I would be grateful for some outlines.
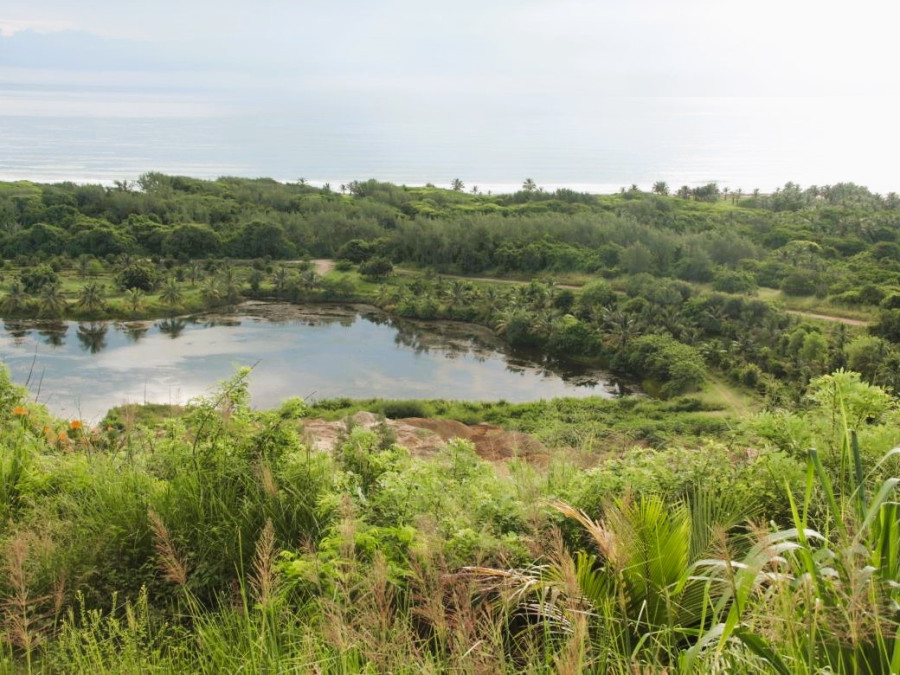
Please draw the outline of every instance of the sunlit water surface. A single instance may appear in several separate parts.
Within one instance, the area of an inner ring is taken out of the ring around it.
[[[488,330],[465,324],[395,321],[371,307],[311,306],[247,304],[236,314],[141,322],[77,323],[73,322],[29,323],[6,321],[0,335],[0,359],[9,366],[14,381],[27,385],[33,396],[59,416],[97,420],[112,406],[130,402],[184,403],[211,390],[240,366],[254,366],[249,387],[255,408],[273,407],[291,395],[317,399],[337,397],[433,398],[523,401],[566,396],[613,396],[620,390],[608,374],[569,364],[548,364],[506,352]]]

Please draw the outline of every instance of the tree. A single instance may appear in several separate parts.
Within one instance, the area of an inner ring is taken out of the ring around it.
[[[246,224],[241,230],[236,240],[232,242],[231,250],[233,256],[241,258],[263,258],[267,257],[282,259],[294,257],[296,253],[295,247],[287,238],[283,227],[280,223],[255,220]]]
[[[535,182],[532,178],[527,178],[523,183],[522,190],[528,193],[532,193],[537,191],[537,186]]]
[[[31,294],[36,294],[42,291],[45,287],[59,284],[59,279],[58,274],[48,265],[42,264],[23,270],[20,276],[20,282],[25,292]]]
[[[164,286],[160,295],[161,300],[171,307],[175,307],[180,304],[182,296],[182,292],[180,287],[174,279],[169,278]]]
[[[221,248],[221,240],[218,234],[208,226],[196,224],[185,224],[177,227],[166,236],[163,246],[166,255],[182,259],[205,258],[219,255]]]
[[[653,259],[651,251],[639,241],[623,251],[620,258],[622,266],[630,274],[634,274],[647,273],[651,271],[653,266]]]
[[[459,192],[464,189],[464,184],[462,180],[458,178],[454,178],[451,182],[451,187],[453,191]]]
[[[22,282],[17,280],[12,283],[9,291],[0,304],[0,310],[5,314],[10,314],[15,315],[27,309],[29,305],[29,299],[28,295],[25,291]]]
[[[360,239],[351,239],[341,246],[337,252],[336,257],[340,259],[345,259],[357,264],[361,263],[372,257],[373,253],[372,245],[367,241]]]
[[[159,281],[159,275],[155,267],[150,261],[145,260],[130,263],[122,269],[118,275],[117,280],[119,287],[124,290],[133,289],[138,289],[144,292],[150,292],[155,289]]]
[[[282,265],[274,272],[273,281],[275,287],[276,293],[279,297],[284,293],[288,279],[288,275],[286,266]]]
[[[38,305],[41,316],[57,317],[62,315],[67,307],[67,302],[58,285],[54,284],[43,287]]]
[[[125,302],[134,314],[143,306],[144,293],[139,287],[132,287],[125,291],[124,296]]]
[[[200,265],[197,261],[191,261],[188,267],[188,277],[191,282],[191,286],[194,287],[198,279],[202,277],[202,271]]]
[[[256,268],[253,268],[250,273],[248,280],[250,288],[254,293],[259,291],[263,279],[263,275],[262,271]]]
[[[105,308],[104,291],[103,286],[97,282],[93,281],[83,286],[80,292],[76,305],[90,313],[101,311]]]
[[[376,278],[382,278],[390,275],[393,271],[393,264],[386,258],[378,256],[374,257],[360,265],[359,269],[359,273],[364,276]]]
[[[668,184],[664,181],[658,181],[653,184],[652,192],[658,195],[665,196],[669,195],[669,188]]]

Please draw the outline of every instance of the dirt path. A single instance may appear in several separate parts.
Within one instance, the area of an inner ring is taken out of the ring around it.
[[[315,271],[321,276],[323,276],[334,270],[335,266],[335,262],[330,259],[313,259],[312,262],[315,267]]]
[[[840,323],[851,326],[864,327],[870,325],[870,322],[864,320],[828,315],[814,313],[795,310],[785,310],[785,313],[811,319]]]

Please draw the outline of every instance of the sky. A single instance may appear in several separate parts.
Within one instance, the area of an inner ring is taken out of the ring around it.
[[[374,120],[400,127],[413,114],[438,120],[423,133],[435,134],[462,125],[495,133],[504,120],[532,115],[589,120],[623,98],[734,99],[782,101],[788,108],[798,99],[822,99],[829,108],[859,109],[831,131],[848,143],[855,129],[872,126],[867,109],[896,109],[900,43],[893,34],[900,20],[900,4],[886,1],[730,0],[458,0],[454,3],[423,0],[216,0],[157,0],[151,4],[103,0],[5,0],[0,7],[0,116],[93,116],[130,117],[184,118],[236,114],[265,116],[281,110],[303,110],[306,120]],[[90,100],[73,94],[74,89],[95,92]]]

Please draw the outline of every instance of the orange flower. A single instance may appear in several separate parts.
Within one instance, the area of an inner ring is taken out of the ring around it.
[[[64,431],[60,431],[57,438],[61,442],[67,442],[69,439],[67,433]]]
[[[23,406],[19,405],[14,407],[12,411],[13,415],[20,416],[29,415],[28,410]]]
[[[79,420],[72,420],[69,425],[70,429],[74,430],[78,430],[82,428],[82,422]]]

